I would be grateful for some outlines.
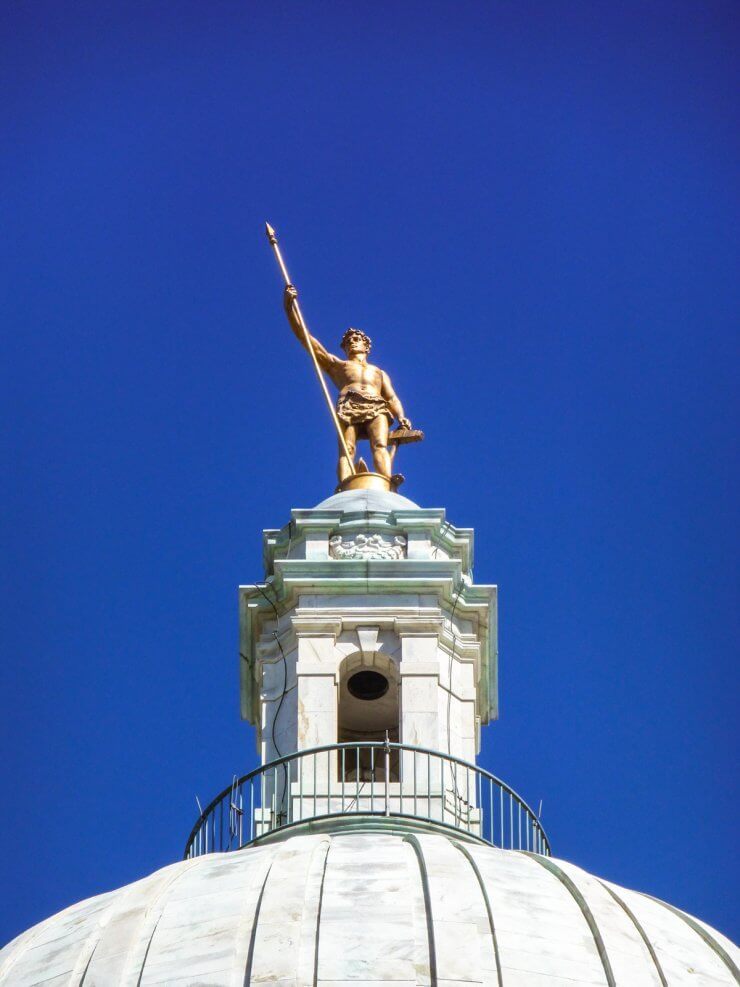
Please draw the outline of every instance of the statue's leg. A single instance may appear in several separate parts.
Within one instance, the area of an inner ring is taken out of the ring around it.
[[[381,414],[368,423],[367,430],[373,456],[375,471],[387,477],[391,477],[391,459],[388,450],[389,421],[387,415]]]
[[[356,445],[356,426],[342,422],[342,425],[344,438],[351,460],[348,460],[343,450],[341,442],[338,442],[339,456],[337,475],[340,483],[349,477],[352,473],[352,464],[354,460]]]

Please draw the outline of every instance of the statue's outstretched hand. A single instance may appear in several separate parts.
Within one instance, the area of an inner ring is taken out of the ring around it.
[[[297,299],[298,297],[298,292],[296,288],[293,284],[287,284],[284,291],[284,303],[287,308],[291,308]]]
[[[405,429],[412,430],[412,425],[410,420],[405,417],[399,418],[399,424]]]

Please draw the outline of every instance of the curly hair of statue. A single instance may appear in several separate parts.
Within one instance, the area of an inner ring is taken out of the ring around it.
[[[340,342],[340,346],[346,353],[346,345],[351,337],[354,335],[359,335],[362,339],[366,347],[368,353],[370,352],[372,345],[370,337],[363,331],[354,327],[349,327],[344,334]]]

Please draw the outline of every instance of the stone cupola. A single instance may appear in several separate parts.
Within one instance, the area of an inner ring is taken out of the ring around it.
[[[496,586],[473,583],[473,531],[449,524],[442,509],[423,509],[398,494],[363,490],[335,494],[311,510],[293,510],[288,526],[264,532],[265,583],[240,587],[241,715],[255,725],[263,764],[288,752],[343,742],[384,739],[434,750],[473,762],[479,750],[480,726],[497,717]]]

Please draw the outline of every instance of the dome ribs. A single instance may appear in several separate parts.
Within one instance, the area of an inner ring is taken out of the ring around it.
[[[47,980],[69,978],[73,975],[79,955],[93,931],[97,927],[100,917],[112,904],[118,892],[109,892],[86,900],[70,907],[44,921],[34,928],[30,937],[19,937],[8,945],[0,954],[0,982],[13,987],[40,984]]]
[[[272,869],[272,865],[270,863],[264,876],[255,906],[249,941],[244,983],[245,987],[249,987],[252,982],[252,975],[256,948],[258,927],[263,898],[264,897],[266,885]]]
[[[639,893],[644,897],[665,908],[691,928],[720,959],[732,974],[736,982],[740,985],[740,971],[728,953],[716,938],[709,934],[704,925],[673,905],[645,893]]]
[[[503,980],[500,957],[493,915],[489,897],[486,891],[485,883],[477,864],[473,856],[464,845],[456,841],[453,841],[459,852],[464,856],[474,873],[480,889],[488,917],[493,947],[498,983],[499,987],[503,987]]]
[[[272,863],[265,877],[249,935],[250,946],[244,973],[244,984],[296,982],[303,985],[313,985],[316,977],[323,885],[331,843],[328,839],[314,836],[303,836],[276,845],[271,851]]]
[[[629,918],[643,941],[654,963],[658,976],[663,987],[670,987],[661,966],[654,948],[641,924],[623,899],[604,881],[598,881],[602,886],[620,906]]]
[[[321,910],[324,885],[331,843],[329,839],[322,839],[312,854],[306,884],[305,902],[302,915],[297,976],[297,985],[315,984],[318,979],[318,964]],[[323,855],[319,856],[322,849]]]
[[[323,888],[319,926],[318,962],[316,983],[322,987],[371,982],[388,983],[401,982],[407,986],[418,982],[418,954],[414,905],[416,891],[409,879],[408,850],[401,838],[388,834],[358,832],[342,838],[333,838]]]
[[[416,836],[411,835],[404,837],[404,843],[411,847],[417,860],[423,896],[428,945],[429,973],[430,982],[433,987],[437,984],[437,972],[436,951],[431,900],[427,869],[420,843]]]
[[[591,932],[604,969],[604,973],[609,987],[617,987],[617,985],[612,968],[601,933],[592,912],[583,895],[569,876],[549,858],[536,855],[523,851],[529,857],[556,877],[567,889],[578,905]]]
[[[738,984],[736,963],[730,956],[730,950],[737,951],[731,943],[716,949],[718,932],[703,929],[704,935],[697,932],[695,920],[678,909],[652,896],[604,882],[609,884],[630,909],[652,945],[666,980],[670,985],[697,982]]]
[[[637,987],[667,987],[669,981],[643,928],[637,924],[637,917],[627,913],[621,901],[617,901],[601,881],[581,868],[567,861],[557,860],[556,864],[573,882],[588,905],[597,925],[617,983]]]
[[[472,845],[468,848],[479,869],[494,918],[503,983],[507,987],[543,987],[550,984],[565,987],[571,980],[580,983],[608,987],[603,962],[579,904],[565,885],[527,854]],[[653,987],[652,981],[620,981],[620,987]]]
[[[418,850],[424,861],[429,898],[428,912],[433,934],[437,983],[446,985],[479,984],[483,987],[500,987],[500,979],[494,943],[491,932],[491,915],[477,875],[455,841],[443,835],[424,834],[417,837]]]
[[[72,916],[84,915],[89,912],[96,915],[96,903],[98,908],[106,898],[112,898],[116,892],[108,892],[96,898],[83,900],[42,921],[13,939],[0,950],[0,984],[9,985],[18,980],[11,981],[8,976],[20,964],[21,968],[20,977],[28,980],[29,967],[33,972],[34,964],[28,953],[39,945],[45,933],[57,926],[54,938],[58,938],[59,926],[67,919]]]
[[[42,984],[125,987],[206,983],[215,987],[348,987],[352,983],[412,987],[586,987],[676,987],[680,984],[738,985],[738,955],[733,944],[719,932],[656,898],[613,885],[568,862],[494,847],[450,833],[405,829],[400,822],[390,831],[374,827],[379,820],[358,821],[354,830],[293,835],[231,853],[215,853],[173,864],[136,883],[72,906],[21,935],[0,953],[0,987],[38,987]]]

